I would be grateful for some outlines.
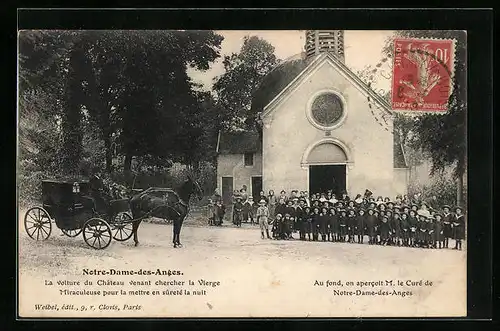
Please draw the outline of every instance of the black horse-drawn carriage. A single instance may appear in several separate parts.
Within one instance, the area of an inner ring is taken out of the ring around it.
[[[26,231],[31,238],[37,240],[45,240],[50,237],[53,223],[66,235],[70,237],[75,237],[82,233],[85,242],[90,246],[96,249],[104,249],[110,245],[112,238],[118,241],[127,241],[132,235],[132,217],[129,212],[129,206],[128,199],[116,199],[107,201],[103,199],[98,199],[91,193],[89,182],[80,180],[76,181],[42,180],[42,206],[31,207],[25,214],[24,222]]]

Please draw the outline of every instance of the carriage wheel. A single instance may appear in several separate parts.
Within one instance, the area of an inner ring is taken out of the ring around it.
[[[83,236],[86,243],[90,246],[95,249],[105,249],[110,245],[112,236],[110,227],[108,223],[102,219],[98,218],[92,218],[85,222],[83,229]]]
[[[66,236],[71,237],[75,237],[79,235],[82,231],[82,229],[77,229],[71,230],[61,229],[61,230]]]
[[[113,220],[111,224],[112,228],[113,238],[118,241],[125,241],[131,238],[133,233],[132,216],[128,213],[123,212],[116,215]]]
[[[38,240],[45,240],[49,238],[51,233],[52,227],[50,215],[43,208],[37,207],[33,207],[26,212],[24,220],[25,229],[28,235],[33,239]]]

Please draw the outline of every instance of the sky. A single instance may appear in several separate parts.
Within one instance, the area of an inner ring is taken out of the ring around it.
[[[224,30],[216,32],[224,37],[221,47],[221,57],[217,61],[213,63],[208,71],[202,72],[192,69],[187,72],[193,80],[204,85],[205,89],[210,90],[213,83],[213,79],[224,73],[222,62],[225,55],[229,55],[233,53],[238,53],[242,46],[244,36],[257,36],[267,41],[275,47],[275,54],[279,59],[284,60],[302,52],[305,40],[305,31],[295,30]],[[371,65],[375,66],[383,56],[382,51],[386,38],[390,37],[394,31],[386,30],[346,30],[344,34],[345,54],[345,63],[354,73],[362,69],[367,65]],[[375,86],[378,88],[388,89],[390,86],[390,82],[386,80],[379,80]]]

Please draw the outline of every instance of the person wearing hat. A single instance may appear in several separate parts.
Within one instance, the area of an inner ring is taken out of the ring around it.
[[[410,206],[410,209],[415,211],[416,212],[417,212],[419,208],[417,204],[412,203]]]
[[[374,209],[369,207],[367,210],[367,213],[365,221],[366,225],[367,232],[369,239],[369,244],[371,245],[375,244],[376,240],[375,226],[376,224],[376,217],[374,214]]]
[[[356,230],[357,238],[357,242],[361,244],[363,244],[365,232],[365,219],[366,217],[364,208],[359,208],[357,218]]]
[[[374,237],[374,244],[378,245],[381,243],[380,240],[380,228],[381,218],[380,211],[376,208],[374,208],[373,211],[374,217],[375,215],[374,232],[375,236]]]
[[[427,237],[426,241],[428,249],[429,248],[434,248],[434,216],[430,215],[427,219]]]
[[[307,236],[307,238],[310,242],[312,239],[313,230],[312,217],[312,211],[310,207],[306,207],[304,210],[305,227],[305,231]]]
[[[347,212],[347,223],[348,241],[349,243],[353,243],[356,241],[354,240],[355,236],[357,219],[356,210],[352,207],[348,207]]]
[[[408,214],[410,209],[411,208],[407,205],[403,205],[405,204],[401,205],[401,209],[403,213]]]
[[[443,226],[443,238],[444,236],[443,248],[449,248],[449,239],[452,238],[452,228],[453,216],[450,211],[450,209],[451,209],[449,205],[444,205],[442,208],[443,212],[442,216]]]
[[[437,248],[441,249],[443,245],[444,240],[443,221],[443,215],[437,212],[434,216],[435,219],[434,224],[434,238],[435,248]]]
[[[268,225],[269,212],[268,208],[266,205],[266,200],[262,199],[259,202],[259,206],[257,210],[256,216],[259,223],[261,234],[261,238],[264,239],[264,231],[266,234],[268,239],[272,239],[271,238],[269,234],[269,223]]]
[[[418,239],[417,234],[418,234],[417,230],[418,224],[418,217],[416,211],[412,209],[411,208],[408,214],[409,232],[409,246],[412,247],[416,247],[416,243]]]
[[[364,193],[364,198],[368,200],[372,197],[373,193],[370,190],[366,189]]]
[[[274,190],[270,190],[269,189],[267,198],[268,204],[268,206],[270,218],[271,221],[273,219],[276,213],[275,208],[276,210],[277,201],[278,201],[276,196],[274,192]]]
[[[418,247],[422,247],[422,248],[426,246],[427,232],[427,216],[424,214],[419,214],[418,217],[418,223],[417,227],[418,231]]]
[[[388,239],[387,244],[393,246],[395,243],[393,231],[393,212],[392,210],[388,208],[389,209],[385,210],[384,214],[387,218],[389,229],[389,235]]]
[[[409,242],[409,234],[410,229],[408,215],[407,213],[401,213],[401,237],[403,246],[407,247],[410,245]]]
[[[255,215],[254,210],[254,206],[255,204],[252,196],[250,195],[247,199],[247,200],[243,205],[243,209],[242,216],[246,223],[250,222],[253,226]]]
[[[338,229],[338,219],[335,206],[334,208],[332,205],[329,209],[328,218],[328,241],[332,241],[333,242],[337,241]]]
[[[402,239],[401,230],[401,214],[397,211],[395,211],[393,215],[392,222],[392,223],[393,243],[398,246],[401,246],[402,242],[401,237]]]
[[[354,200],[355,206],[359,208],[362,204],[363,203],[363,199],[361,195],[362,194],[357,194]]]
[[[383,203],[384,201],[383,202],[383,198],[382,196],[378,196],[376,200],[376,204],[377,206]]]
[[[294,201],[293,199],[289,199],[286,204],[285,210],[285,214],[289,214],[291,218],[292,217],[295,217],[295,211],[296,211],[294,207]]]
[[[323,206],[318,217],[319,227],[319,232],[321,236],[322,241],[326,241],[326,240],[328,233],[328,208]]]
[[[332,193],[332,195],[330,199],[329,200],[330,205],[331,205],[335,206],[338,201],[334,193]]]
[[[318,199],[314,198],[311,202],[312,203],[312,207],[310,208],[320,208],[320,201]]]
[[[280,197],[278,201],[278,203],[275,208],[275,217],[277,214],[281,214],[283,218],[284,212],[285,214],[286,204],[285,199]]]
[[[390,232],[391,232],[389,223],[387,215],[383,215],[381,219],[380,228],[380,239],[381,245],[385,245],[384,246],[388,244],[390,237]]]
[[[350,202],[350,197],[348,196],[346,191],[345,190],[343,191],[342,192],[340,196],[340,199],[338,200],[344,201],[346,204],[349,200]]]
[[[281,236],[280,231],[283,216],[281,215],[283,214],[277,214],[274,220],[272,220],[272,235],[273,239],[277,240],[280,239]]]
[[[453,209],[455,209],[455,215],[453,221],[453,236],[455,240],[455,247],[454,249],[462,250],[462,241],[465,237],[465,220],[463,212],[463,209],[459,206],[457,206]]]
[[[395,205],[397,206],[401,206],[402,204],[402,196],[399,194],[398,194],[395,199]]]
[[[305,222],[306,222],[304,209],[307,207],[304,199],[300,198],[302,199],[299,199],[299,204],[297,208],[296,209],[296,222],[299,233],[299,239],[301,240],[305,240],[306,226]]]
[[[296,217],[294,216],[289,215],[289,217],[286,222],[287,225],[286,230],[286,238],[287,240],[291,239],[295,239],[293,237],[294,227],[296,223]],[[287,213],[286,215],[288,215]]]
[[[346,241],[347,229],[347,212],[345,209],[341,208],[339,210],[339,217],[340,237],[340,242],[344,242]]]
[[[282,200],[285,202],[285,204],[288,199],[287,194],[286,196],[286,191],[284,190],[283,189],[280,193],[280,195],[278,200],[284,199]]]
[[[394,203],[392,201],[388,201],[387,203],[386,201],[386,205],[387,209],[392,211],[393,213],[394,209]]]
[[[310,196],[309,198],[308,191],[303,191],[302,195],[302,199],[303,198],[305,202],[307,207],[310,207],[311,205]]]
[[[311,216],[311,221],[312,233],[313,241],[318,241],[319,227],[320,227],[319,220],[320,211],[319,207],[314,207]]]
[[[235,200],[236,200],[233,206],[233,224],[237,226],[237,227],[241,227],[242,213],[243,209],[242,198],[241,196],[236,196]]]

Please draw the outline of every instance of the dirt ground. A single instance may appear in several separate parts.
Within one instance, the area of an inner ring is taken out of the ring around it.
[[[45,241],[34,241],[27,236],[23,223],[24,212],[19,216],[19,282],[21,316],[71,316],[188,317],[309,316],[358,317],[389,316],[465,316],[466,302],[466,251],[387,247],[343,243],[261,240],[258,227],[244,224],[242,228],[204,226],[206,220],[191,218],[186,221],[181,233],[182,249],[172,248],[172,225],[142,222],[139,231],[140,246],[134,247],[132,239],[126,242],[113,241],[106,250],[94,250],[86,245],[81,235],[75,238],[64,237],[54,224],[51,237]],[[95,285],[85,288],[95,290],[119,289],[164,290],[199,290],[200,296],[164,294],[160,297],[155,295],[133,296],[126,295],[94,296],[70,296],[61,294],[60,289],[84,289],[80,286],[45,285],[58,280],[93,280]],[[85,268],[92,270],[139,270],[179,270],[184,274],[177,276],[108,276],[82,275]],[[357,290],[410,291],[411,295],[359,296],[335,294],[334,290]],[[348,286],[346,281],[381,281],[384,285],[386,280],[403,281],[403,286],[388,287],[383,285]],[[35,304],[57,303],[59,309],[64,304],[76,304],[81,310],[35,310]],[[154,281],[173,280],[192,280],[195,285],[173,286],[155,286]],[[97,280],[124,281],[124,286],[95,286]],[[139,281],[152,280],[154,284],[141,286],[129,284],[131,280]],[[125,310],[123,304],[140,305],[139,311]],[[200,279],[221,283],[200,285]],[[102,308],[101,304],[117,305],[117,309]],[[328,281],[339,281],[338,285],[326,287]],[[100,307],[81,311],[91,306]]]

